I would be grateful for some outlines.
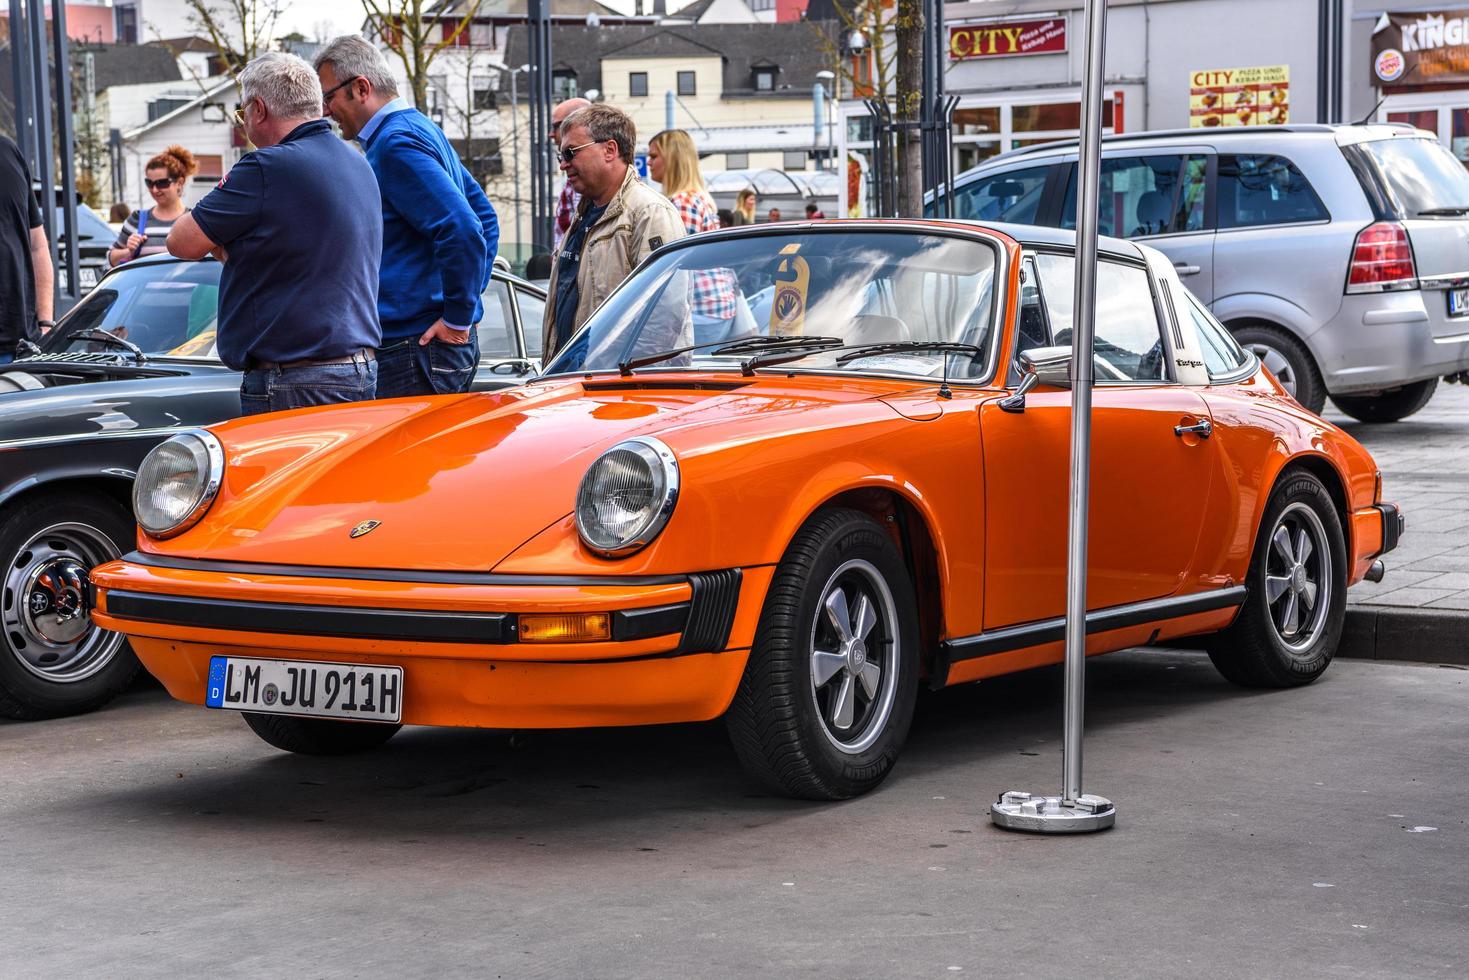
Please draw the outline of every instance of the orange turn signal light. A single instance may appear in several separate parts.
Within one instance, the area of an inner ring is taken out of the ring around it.
[[[608,612],[591,613],[539,614],[521,614],[518,618],[519,641],[531,643],[554,643],[603,641],[611,639],[611,617]]]

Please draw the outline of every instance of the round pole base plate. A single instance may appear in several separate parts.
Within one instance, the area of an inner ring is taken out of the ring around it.
[[[1061,797],[1036,795],[1019,791],[1010,791],[1001,795],[990,811],[992,822],[1002,828],[1019,831],[1050,834],[1094,832],[1111,828],[1115,822],[1116,811],[1111,801],[1098,796],[1084,794],[1074,801],[1066,802]]]

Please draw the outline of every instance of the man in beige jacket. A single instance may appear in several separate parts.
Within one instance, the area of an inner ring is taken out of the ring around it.
[[[548,362],[590,315],[651,251],[686,234],[679,213],[667,199],[640,181],[631,165],[636,138],[634,123],[625,113],[609,105],[594,104],[573,112],[561,124],[559,141],[560,165],[569,183],[581,197],[576,217],[553,258],[543,329],[543,363]]]

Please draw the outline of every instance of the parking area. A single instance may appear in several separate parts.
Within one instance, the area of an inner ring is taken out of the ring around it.
[[[1060,672],[1048,669],[951,690],[927,699],[900,765],[877,793],[840,805],[812,805],[767,797],[745,780],[718,724],[528,735],[446,730],[411,730],[374,754],[339,760],[292,757],[268,749],[234,715],[173,703],[155,688],[136,688],[102,713],[39,724],[0,723],[0,844],[9,857],[0,909],[0,976],[199,975],[603,977],[696,976],[926,977],[976,975],[1460,976],[1466,954],[1469,786],[1450,777],[1465,745],[1465,670],[1343,660],[1305,690],[1249,693],[1222,682],[1202,653],[1139,650],[1091,661],[1085,787],[1118,802],[1116,830],[1071,840],[1007,834],[988,825],[986,804],[1005,788],[1052,790],[1059,780]]]

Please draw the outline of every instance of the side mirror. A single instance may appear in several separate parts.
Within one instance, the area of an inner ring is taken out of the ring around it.
[[[1026,350],[1021,352],[1018,357],[1024,376],[1021,383],[1015,392],[998,402],[999,408],[1008,413],[1024,413],[1026,394],[1039,383],[1057,387],[1070,387],[1069,371],[1071,356],[1071,346],[1053,346]]]

